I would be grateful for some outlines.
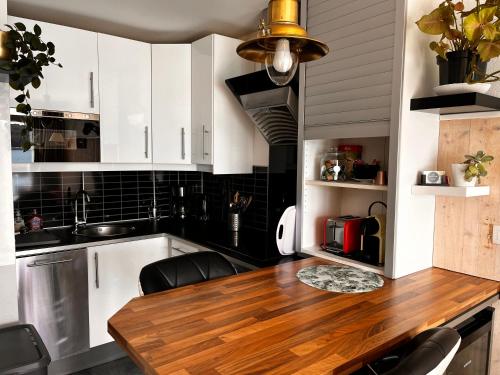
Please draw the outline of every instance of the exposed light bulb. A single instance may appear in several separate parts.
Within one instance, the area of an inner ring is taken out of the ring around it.
[[[290,44],[288,39],[283,38],[278,40],[274,57],[273,61],[273,65],[276,70],[281,73],[285,73],[289,71],[292,67],[293,61],[290,50]]]

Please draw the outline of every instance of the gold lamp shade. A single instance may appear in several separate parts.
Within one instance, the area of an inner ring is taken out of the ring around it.
[[[299,6],[299,0],[270,0],[268,11],[268,24],[261,23],[257,38],[244,42],[238,46],[237,51],[238,55],[248,60],[260,63],[265,63],[267,53],[275,51],[279,40],[286,39],[290,42],[290,51],[294,51],[297,54],[299,63],[320,59],[330,52],[326,44],[314,39],[308,37],[307,31],[298,24]]]
[[[5,31],[0,31],[0,61],[6,61],[11,59],[11,55],[10,51],[7,47],[6,45],[8,38],[8,33]]]

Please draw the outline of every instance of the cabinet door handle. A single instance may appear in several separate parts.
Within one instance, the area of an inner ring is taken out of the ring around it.
[[[99,257],[97,251],[94,255],[95,263],[95,285],[98,290],[100,285],[99,280]]]
[[[203,125],[202,134],[202,158],[204,161],[205,157],[205,125]]]
[[[90,72],[90,107],[93,108],[94,108],[94,77],[93,72]]]
[[[204,124],[203,127],[203,161],[205,158],[205,156],[209,156],[209,154],[210,153],[206,152],[205,143],[205,138],[206,134],[209,134],[209,132],[206,128]]]
[[[186,155],[185,152],[185,130],[184,126],[181,130],[181,156],[182,160],[185,160]]]
[[[35,261],[32,263],[27,265],[27,267],[38,267],[43,266],[54,265],[64,263],[68,263],[73,261],[73,259],[62,259],[64,260],[54,261],[50,261],[46,262],[42,261]]]
[[[145,132],[144,130],[145,138],[145,157],[146,159],[149,158],[149,127],[147,126],[145,126]]]

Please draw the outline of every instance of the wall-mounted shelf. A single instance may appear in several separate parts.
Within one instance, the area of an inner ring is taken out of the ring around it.
[[[462,94],[446,95],[430,97],[418,98],[412,99],[410,109],[413,111],[424,111],[443,115],[448,114],[470,113],[479,112],[496,111],[500,110],[500,98],[489,95],[477,93],[464,93]]]
[[[364,190],[383,191],[387,191],[387,185],[379,185],[369,184],[354,182],[332,182],[316,180],[306,180],[304,184],[311,186],[317,186],[333,188],[338,188],[359,189]]]
[[[412,193],[415,195],[433,195],[438,196],[461,197],[471,197],[486,196],[490,194],[490,186],[461,187],[447,186],[422,186],[416,185],[412,187]]]
[[[351,266],[376,273],[384,276],[384,266],[378,266],[372,265],[355,260],[335,255],[321,250],[319,246],[315,246],[313,247],[303,248],[302,251],[304,253],[315,256],[330,260],[335,262]]]

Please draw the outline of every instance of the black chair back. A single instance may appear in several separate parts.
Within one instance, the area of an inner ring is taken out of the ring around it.
[[[214,279],[237,274],[235,267],[224,257],[220,253],[209,251],[203,251],[201,252],[191,253],[169,258],[155,262],[146,266],[141,270],[140,277],[140,281],[142,290],[145,295],[172,289]]]
[[[461,338],[457,330],[451,328],[439,327],[425,331],[418,335],[411,341],[397,366],[388,372],[384,372],[384,375],[421,375],[434,374],[439,375],[444,374],[446,370],[459,348],[461,342]]]

